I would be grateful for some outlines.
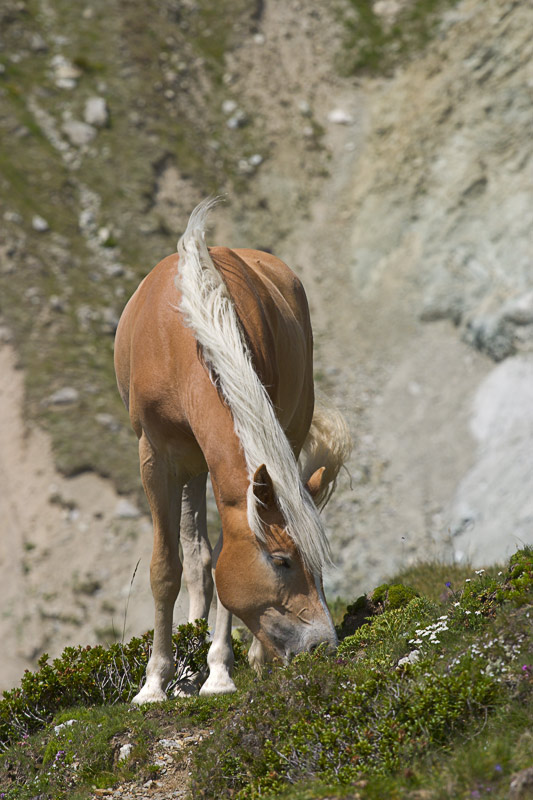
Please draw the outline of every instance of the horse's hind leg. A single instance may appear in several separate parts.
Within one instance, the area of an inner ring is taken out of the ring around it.
[[[181,487],[176,485],[176,479],[171,475],[164,461],[154,450],[143,433],[139,443],[139,450],[142,482],[150,505],[153,520],[154,538],[150,572],[151,585],[155,608],[154,640],[152,653],[147,667],[145,684],[132,701],[139,704],[160,701],[166,698],[165,688],[173,676],[175,670],[172,643],[172,630],[174,605],[180,589],[182,568],[179,556],[179,526],[181,503]]]
[[[180,538],[183,554],[183,572],[189,596],[189,623],[201,618],[207,619],[213,595],[212,558],[212,551],[207,532],[206,507],[206,484],[207,472],[189,480],[183,490],[182,497]],[[199,672],[179,682],[174,693],[178,696],[186,696],[198,693],[198,688],[207,676],[207,669],[203,669]]]
[[[213,595],[212,560],[212,552],[207,533],[206,510],[206,484],[207,472],[190,480],[183,489],[181,516],[180,537],[183,553],[183,572],[189,596],[189,622],[202,618],[207,619]]]

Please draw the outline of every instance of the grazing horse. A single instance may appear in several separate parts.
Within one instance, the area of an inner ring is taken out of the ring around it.
[[[300,281],[284,263],[267,253],[246,249],[208,248],[205,243],[206,217],[215,200],[202,202],[192,214],[176,253],[162,260],[141,283],[124,310],[116,333],[115,366],[119,390],[139,440],[141,476],[153,517],[154,539],[150,575],[155,607],[154,641],[145,683],[134,701],[142,703],[162,700],[174,672],[171,638],[174,608],[183,571],[190,597],[189,620],[207,616],[213,593],[212,568],[219,600],[213,641],[208,655],[209,677],[200,691],[205,694],[235,691],[232,678],[231,613],[238,615],[255,636],[250,658],[257,664],[273,656],[285,660],[320,643],[336,644],[336,635],[322,589],[322,570],[329,557],[328,544],[315,502],[321,504],[349,452],[349,438],[343,418],[336,411],[315,410],[312,369],[312,336],[307,301]],[[222,524],[221,538],[213,553],[207,536],[205,488],[208,471]],[[183,568],[178,555],[181,537]]]

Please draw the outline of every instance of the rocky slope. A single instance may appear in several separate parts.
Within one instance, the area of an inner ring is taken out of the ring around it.
[[[0,314],[2,337],[1,570],[4,592],[1,634],[10,658],[0,677],[5,686],[44,649],[57,653],[66,643],[89,642],[122,627],[123,611],[135,563],[142,557],[128,612],[128,633],[147,627],[151,616],[147,579],[150,540],[148,518],[118,504],[117,488],[139,505],[135,442],[113,385],[112,333],[123,304],[143,273],[172,249],[191,208],[208,190],[227,190],[231,199],[214,221],[213,241],[272,249],[301,273],[309,295],[316,336],[316,380],[345,410],[356,441],[351,463],[326,513],[339,569],[327,577],[330,592],[352,597],[417,557],[473,558],[476,563],[505,557],[519,541],[531,542],[531,390],[533,314],[531,256],[533,249],[531,6],[526,2],[463,0],[443,16],[437,34],[423,52],[385,78],[341,77],[344,29],[340,15],[306,2],[154,2],[141,12],[129,3],[93,1],[82,10],[56,0],[5,3],[1,12],[0,89],[1,165]],[[402,4],[375,3],[376,12],[395,15]]]

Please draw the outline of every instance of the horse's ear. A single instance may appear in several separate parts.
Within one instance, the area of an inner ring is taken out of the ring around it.
[[[253,480],[253,491],[255,496],[264,508],[269,509],[273,509],[276,505],[276,500],[274,488],[271,478],[265,465],[263,463],[255,472]]]
[[[319,496],[323,487],[322,485],[323,483],[324,473],[326,468],[323,466],[315,471],[311,476],[307,482],[306,487],[310,494],[314,501]]]

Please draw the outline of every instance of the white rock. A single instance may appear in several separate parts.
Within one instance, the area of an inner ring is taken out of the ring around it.
[[[343,109],[338,108],[331,111],[328,115],[328,121],[332,123],[348,125],[353,123],[353,117]]]
[[[60,88],[71,89],[75,88],[78,80],[81,75],[81,70],[61,55],[56,55],[52,60],[52,67],[54,71],[55,84]]]
[[[40,232],[47,232],[49,229],[49,225],[47,221],[42,217],[38,215],[34,215],[32,219],[32,227],[35,231]]]
[[[23,220],[22,216],[17,212],[11,211],[9,210],[4,213],[4,220],[7,222],[11,222],[17,224],[22,224]]]
[[[32,35],[30,42],[30,49],[34,52],[45,52],[49,49],[44,39],[39,32]]]
[[[160,739],[158,744],[167,749],[183,749],[183,741],[176,739]]]
[[[233,115],[227,120],[226,124],[228,128],[232,129],[236,129],[245,126],[248,121],[246,114],[241,109],[237,109]]]
[[[68,120],[63,123],[62,128],[64,132],[74,146],[82,146],[86,145],[93,140],[96,135],[96,131],[94,127],[82,121],[74,120]]]
[[[79,398],[79,392],[73,387],[65,387],[52,394],[49,398],[49,403],[53,405],[65,405],[77,402]]]
[[[420,655],[420,650],[413,650],[406,656],[400,659],[397,666],[401,666],[407,664],[413,664],[419,661]]]
[[[106,100],[102,97],[95,96],[88,99],[85,105],[84,114],[84,119],[87,124],[100,128],[105,127],[109,121],[109,112]]]
[[[123,761],[128,759],[133,749],[133,745],[130,743],[126,743],[120,748],[118,758],[118,762]]]
[[[97,236],[99,244],[105,243],[111,237],[111,232],[110,228],[104,226],[98,229]]]
[[[224,114],[228,115],[233,113],[237,108],[237,103],[233,100],[225,100],[222,105],[222,110]]]
[[[54,726],[54,731],[56,735],[66,728],[71,726],[75,724],[79,720],[73,719],[71,719],[67,721],[56,726]]]
[[[533,292],[529,292],[511,300],[505,305],[502,311],[502,316],[512,322],[519,325],[527,325],[533,323]]]
[[[140,512],[138,508],[131,502],[125,498],[121,498],[117,503],[115,510],[115,518],[131,519],[140,517]]]
[[[259,154],[253,154],[248,160],[249,164],[254,167],[256,167],[260,165],[263,161],[263,157]]]

